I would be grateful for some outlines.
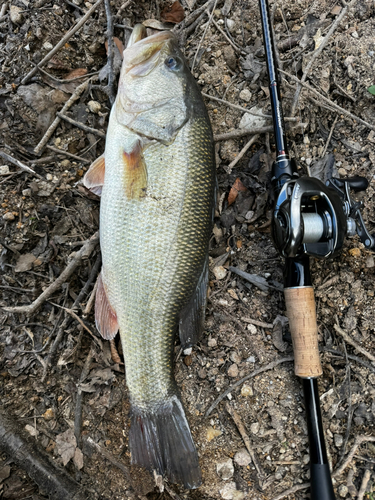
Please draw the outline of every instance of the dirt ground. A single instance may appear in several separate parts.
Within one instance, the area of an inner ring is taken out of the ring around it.
[[[112,357],[109,343],[98,338],[90,299],[100,266],[99,246],[86,243],[98,229],[99,199],[85,190],[80,181],[91,162],[103,152],[110,108],[107,83],[107,16],[103,1],[74,35],[35,74],[22,81],[94,4],[81,0],[16,0],[0,2],[0,151],[12,157],[0,157],[0,308],[31,305],[69,267],[73,270],[34,311],[0,312],[0,408],[25,432],[83,487],[89,500],[137,498],[160,499],[308,499],[309,461],[307,432],[301,383],[294,377],[290,336],[285,321],[285,304],[282,291],[283,263],[270,238],[270,208],[267,204],[269,167],[272,161],[273,133],[260,134],[241,157],[240,152],[254,134],[242,130],[271,126],[271,121],[244,112],[248,109],[269,115],[270,109],[258,2],[253,0],[212,2],[202,9],[202,0],[183,0],[184,20],[174,28],[203,93],[226,102],[205,98],[215,136],[219,197],[210,249],[210,287],[205,329],[200,343],[189,353],[181,353],[177,342],[175,373],[199,455],[204,484],[196,491],[185,491],[173,484],[161,494],[147,474],[133,468],[130,482],[122,468],[131,466],[128,445],[128,400],[122,363]],[[375,499],[375,376],[374,255],[355,237],[346,240],[341,255],[333,260],[311,261],[316,297],[323,376],[318,380],[329,459],[335,473],[334,485],[337,498]],[[375,226],[375,97],[367,89],[375,83],[375,1],[354,0],[307,75],[306,83],[342,109],[334,108],[310,90],[302,90],[294,120],[287,120],[290,152],[297,159],[301,174],[334,171],[341,177],[361,175],[369,180],[369,188],[355,197],[363,202],[363,217],[371,233]],[[301,77],[314,52],[345,6],[338,0],[278,0],[271,4],[282,69],[288,73],[282,84],[284,115],[289,117],[297,79]],[[168,1],[111,0],[114,36],[125,45],[135,23],[153,19],[159,22],[168,17]],[[49,495],[15,464],[13,455],[0,455],[0,499],[38,499]],[[83,130],[62,118],[37,155],[34,149],[73,94],[77,99],[62,113],[91,129]],[[236,387],[206,416],[211,403],[235,382],[274,361],[274,365]],[[238,413],[258,461],[255,466],[228,408]],[[228,267],[261,276],[267,283],[259,290]],[[116,80],[121,59],[116,50],[112,74]],[[364,120],[360,122],[344,114],[345,110]],[[234,131],[232,139],[219,136]]]

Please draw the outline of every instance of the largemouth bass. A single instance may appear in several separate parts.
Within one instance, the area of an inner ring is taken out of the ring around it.
[[[95,309],[96,325],[104,339],[112,339],[119,330],[125,359],[126,379],[131,401],[131,423],[129,438],[132,462],[138,464],[188,488],[197,488],[201,483],[201,474],[196,450],[173,375],[173,357],[175,334],[179,330],[182,347],[188,347],[197,340],[204,321],[208,276],[208,247],[214,211],[215,172],[212,133],[209,120],[200,92],[174,37],[170,32],[161,32],[147,37],[143,25],[137,25],[124,52],[117,97],[110,115],[104,156],[95,161],[84,178],[85,186],[101,195],[100,216],[100,241],[103,265],[98,284]]]

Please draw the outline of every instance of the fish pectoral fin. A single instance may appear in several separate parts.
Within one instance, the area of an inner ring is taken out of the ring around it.
[[[138,141],[130,152],[123,150],[124,174],[124,186],[126,195],[128,199],[140,199],[146,196],[147,182],[147,170],[145,161],[142,152],[142,145],[141,141]]]
[[[101,197],[102,188],[104,183],[105,167],[105,161],[104,154],[99,157],[90,165],[89,169],[85,175],[83,179],[83,185],[92,192],[97,195]]]
[[[202,273],[198,281],[196,289],[190,300],[182,310],[180,314],[179,327],[179,333],[182,349],[187,348],[195,344],[199,339],[204,326],[205,312],[207,300],[208,270],[208,259],[206,259]]]
[[[95,301],[95,316],[96,328],[104,339],[110,340],[114,338],[118,331],[119,327],[116,313],[109,301],[104,281],[103,282],[102,271],[98,278],[98,283]]]

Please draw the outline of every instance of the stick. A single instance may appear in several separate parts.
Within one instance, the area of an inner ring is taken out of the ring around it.
[[[272,115],[267,115],[254,112],[242,106],[231,103],[228,101],[206,94],[202,92],[203,96],[215,101],[216,101],[243,112],[266,119],[272,119]],[[298,122],[300,118],[294,117],[284,117],[284,121]]]
[[[29,167],[11,156],[0,150],[0,156],[6,160],[20,168],[22,170],[37,176],[37,177],[42,178],[42,177]]]
[[[212,21],[212,22],[218,31],[221,33],[234,49],[237,53],[239,52],[242,54],[246,54],[246,52],[244,51],[233,42],[222,29],[216,22],[213,18]],[[206,11],[207,15],[210,15],[209,11]]]
[[[52,146],[47,145],[46,148],[58,154],[65,155],[69,157],[77,160],[83,162],[81,163],[89,164],[92,162],[91,161],[79,156],[60,149]]]
[[[363,477],[360,489],[358,493],[357,500],[363,500],[363,498],[367,488],[367,486],[371,477],[371,471],[367,469],[366,470]]]
[[[246,153],[251,146],[258,140],[259,136],[258,134],[252,137],[243,148],[237,156],[225,169],[228,174],[230,174],[235,165],[239,162]]]
[[[75,126],[89,133],[91,133],[98,136],[102,138],[103,138],[107,137],[105,133],[101,131],[88,126],[71,118],[67,116],[61,112],[56,112],[57,116],[62,119]]]
[[[23,429],[7,411],[7,414],[0,409],[0,450],[7,455],[35,481],[41,489],[48,493],[55,500],[82,500],[90,497],[82,490],[79,484],[74,481],[66,471],[57,466],[46,452],[38,447],[34,440],[27,436]]]
[[[252,135],[266,133],[274,131],[272,126],[265,126],[267,127],[263,127],[251,129],[237,129],[233,131],[221,134],[215,135],[214,136],[214,141],[216,142],[228,140],[243,137],[248,135]]]
[[[84,258],[88,258],[96,247],[99,240],[98,233],[96,233],[88,240],[87,240],[80,250],[75,255],[61,274],[36,300],[29,305],[25,306],[7,307],[2,307],[6,312],[17,313],[24,313],[28,315],[32,314],[56,291],[60,288],[63,283],[67,281]]]
[[[304,83],[312,66],[316,59],[324,49],[332,35],[339,25],[346,13],[348,9],[356,0],[352,0],[349,4],[345,6],[336,19],[332,24],[332,25],[326,36],[325,36],[320,45],[314,52],[310,60],[305,69],[301,79],[300,83]],[[301,87],[302,86],[298,85],[296,91],[293,101],[291,109],[291,115],[294,116],[296,109],[299,97],[301,91]]]
[[[38,68],[42,66],[52,58],[60,48],[64,46],[67,41],[81,28],[92,14],[102,2],[104,0],[98,0],[87,12],[80,20],[58,43],[29,73],[25,76],[21,82],[21,85],[25,85],[30,78],[35,75],[38,70]]]
[[[253,324],[253,325],[268,329],[272,329],[273,328],[273,324],[266,323],[261,321],[246,317],[242,317],[241,320],[249,324]]]
[[[91,367],[91,363],[95,352],[94,345],[92,341],[91,346],[80,376],[79,382],[77,385],[77,392],[75,412],[74,425],[74,432],[77,442],[78,446],[80,446],[81,442],[82,414],[82,406],[83,394],[82,390],[81,385],[84,381],[88,375]]]
[[[90,437],[86,438],[86,443],[92,448],[98,452],[115,466],[122,471],[128,481],[131,483],[131,478],[129,469],[122,463],[120,462],[107,451],[98,444],[94,442],[94,440]]]
[[[307,483],[303,483],[303,484],[296,485],[281,493],[272,499],[273,500],[281,500],[286,497],[298,491],[309,488],[311,484]]]
[[[191,69],[191,73],[193,73],[194,68],[197,56],[204,39],[206,35],[206,33],[211,23],[213,18],[213,14],[217,4],[217,2],[219,0],[215,0],[214,6],[207,23],[203,34],[199,42],[193,61]]]
[[[336,115],[336,117],[332,126],[328,137],[323,151],[321,155],[321,157],[322,159],[325,155],[331,139],[333,134],[334,129],[338,119],[338,115]]]
[[[243,423],[238,413],[226,402],[226,409],[232,418],[235,423],[249,453],[256,469],[260,477],[264,479],[265,475],[257,456],[252,448],[250,441]]]
[[[355,115],[346,110],[329,99],[324,96],[312,87],[309,85],[303,82],[293,75],[289,73],[279,69],[279,72],[287,76],[292,79],[318,96],[322,101],[326,103],[334,109],[338,111],[342,114],[362,124],[371,130],[375,130],[375,125],[372,125]]]
[[[367,442],[375,442],[375,436],[367,436],[363,435],[361,436],[357,436],[355,440],[354,444],[346,459],[342,465],[337,469],[334,471],[333,476],[336,477],[340,475],[350,463],[354,456],[358,448],[362,443]]]
[[[49,140],[53,134],[62,119],[57,116],[45,133],[38,145],[34,149],[35,154],[39,154],[46,145]],[[74,92],[68,100],[60,111],[63,115],[68,110],[87,88],[91,78],[90,78],[77,87]]]
[[[107,94],[110,101],[111,106],[113,105],[115,100],[114,87],[113,60],[114,61],[113,23],[113,18],[110,4],[110,0],[104,0],[106,16],[107,18],[107,30],[108,46],[107,61],[108,67],[107,90]]]
[[[372,361],[375,362],[375,356],[368,352],[362,347],[358,344],[342,329],[341,329],[339,325],[335,324],[334,328],[338,334],[339,333],[347,343],[351,345],[358,351],[366,357]]]
[[[212,404],[208,409],[205,414],[206,417],[208,417],[217,405],[231,392],[237,387],[239,387],[244,382],[266,371],[271,370],[280,364],[287,362],[293,362],[295,357],[291,356],[289,357],[283,358],[276,360],[244,377],[231,386],[222,393]]]

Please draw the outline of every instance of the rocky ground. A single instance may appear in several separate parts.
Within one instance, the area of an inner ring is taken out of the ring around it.
[[[269,170],[274,154],[270,119],[247,113],[270,114],[258,2],[215,1],[184,0],[180,9],[166,1],[113,0],[110,4],[116,47],[126,44],[132,26],[139,21],[155,27],[170,20],[205,98],[215,137],[219,193],[210,253],[210,282],[206,324],[201,342],[189,353],[182,353],[176,343],[176,376],[200,457],[204,484],[196,491],[185,491],[173,484],[161,494],[147,474],[132,467],[130,481],[123,470],[131,465],[128,447],[128,400],[121,358],[112,357],[109,343],[96,336],[91,297],[100,264],[100,253],[95,241],[88,241],[98,229],[99,200],[79,183],[90,163],[102,153],[110,108],[111,78],[117,78],[121,52],[116,48],[111,71],[107,63],[108,13],[103,2],[94,9],[76,33],[64,41],[63,37],[94,5],[80,0],[14,0],[0,3],[0,153],[0,169],[0,398],[2,411],[15,421],[20,431],[31,435],[32,445],[44,451],[86,490],[86,499],[148,498],[153,499],[308,499],[309,462],[308,443],[301,384],[293,375],[292,349],[285,316],[285,303],[281,289],[283,264],[270,239],[270,208],[267,204]],[[375,97],[368,89],[375,84],[375,5],[373,0],[342,2],[338,0],[289,0],[270,4],[283,75],[282,91],[291,155],[297,159],[301,174],[337,172],[340,177],[362,175],[370,181],[367,191],[354,196],[363,202],[363,217],[370,232],[374,232],[375,126]],[[375,432],[374,255],[355,237],[346,240],[342,253],[332,261],[311,261],[316,297],[323,376],[318,380],[328,452],[334,475],[334,487],[338,498],[374,499]],[[0,497],[6,499],[41,499],[53,494],[31,480],[11,453],[0,455]],[[310,89],[303,89],[292,117],[291,113],[297,78],[304,78]],[[232,268],[264,278],[261,288],[240,277]],[[234,388],[206,415],[213,402],[237,381],[254,374]],[[320,55],[315,53],[334,23],[335,28]],[[61,47],[51,58],[43,60],[62,39]],[[45,133],[56,117],[59,121],[49,137]],[[244,436],[254,453],[253,461],[246,450]],[[76,122],[70,123],[56,115],[59,111]],[[4,307],[19,307],[17,312],[5,312]],[[253,135],[261,127],[269,127],[263,134]],[[29,74],[42,61],[41,69]]]

